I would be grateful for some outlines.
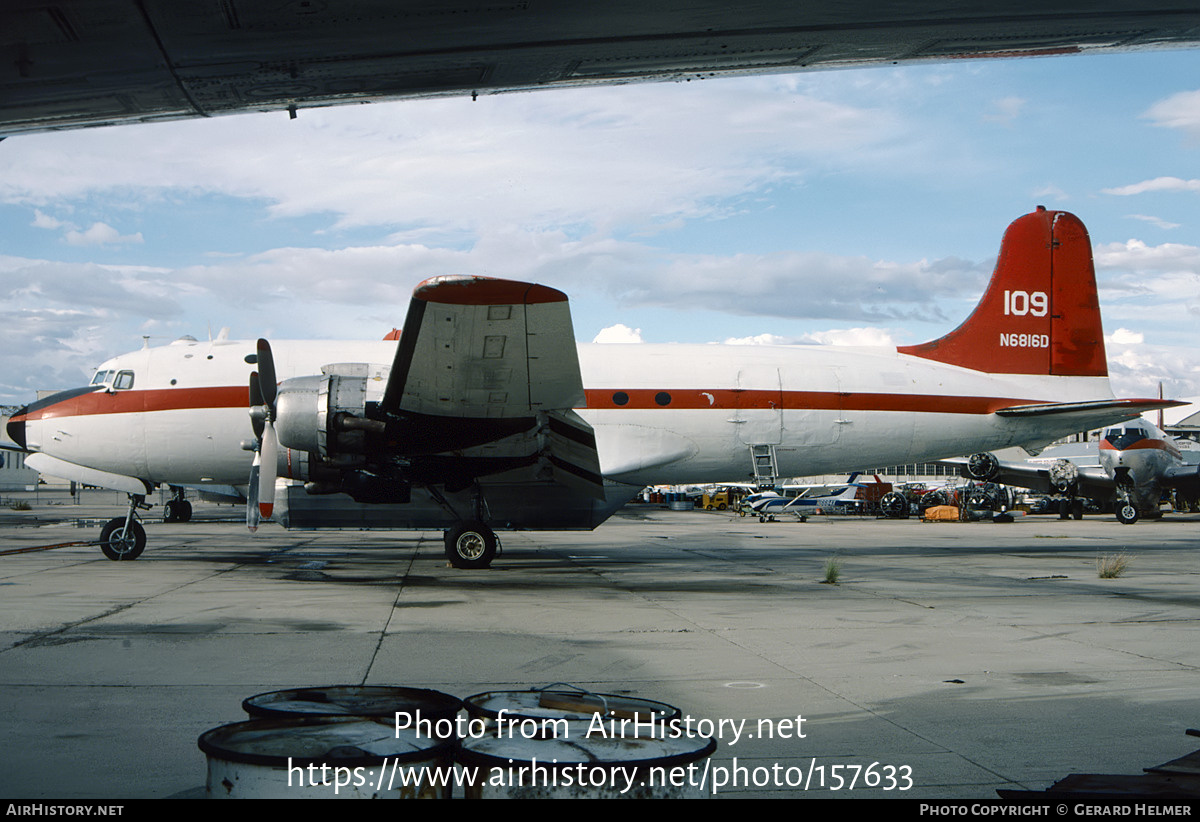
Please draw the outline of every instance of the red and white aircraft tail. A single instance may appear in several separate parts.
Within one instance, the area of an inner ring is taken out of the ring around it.
[[[973,313],[957,329],[936,340],[919,345],[899,347],[900,353],[990,373],[1101,377],[1108,376],[1090,239],[1082,222],[1074,214],[1040,208],[1015,220],[1006,231],[990,284]]]

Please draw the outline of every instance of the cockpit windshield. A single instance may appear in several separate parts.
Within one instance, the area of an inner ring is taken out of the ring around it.
[[[1106,429],[1103,434],[1103,439],[1116,449],[1123,450],[1143,439],[1152,436],[1152,431],[1143,426],[1134,424],[1128,424],[1123,427],[1117,427]]]
[[[134,381],[134,372],[126,370],[98,370],[91,381],[90,385],[95,386],[107,386],[114,390],[125,390],[133,387]]]

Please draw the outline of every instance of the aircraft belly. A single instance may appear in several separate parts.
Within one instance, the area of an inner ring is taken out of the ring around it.
[[[442,505],[423,489],[414,486],[410,503],[399,505],[357,503],[343,494],[312,496],[297,485],[279,489],[276,496],[276,519],[287,528],[312,529],[338,528],[353,529],[444,529],[473,518],[474,496],[472,491],[442,495],[449,507]],[[481,482],[487,508],[487,521],[493,528],[508,530],[590,530],[600,525],[641,490],[641,486],[605,482],[603,501],[577,493],[553,482],[531,483],[507,483]]]

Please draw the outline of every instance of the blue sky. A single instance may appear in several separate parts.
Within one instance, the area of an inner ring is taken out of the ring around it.
[[[949,63],[516,94],[304,110],[295,122],[278,113],[12,137],[0,143],[0,403],[26,402],[36,390],[77,386],[109,355],[188,334],[201,338],[227,325],[235,337],[377,339],[402,320],[413,285],[438,273],[474,273],[546,282],[571,294],[577,337],[662,342],[915,343],[943,334],[963,320],[983,289],[1006,224],[1038,204],[1073,211],[1088,225],[1094,242],[1112,378],[1119,396],[1154,394],[1161,379],[1169,396],[1200,395],[1195,329],[1200,307],[1200,52],[1163,51],[1131,54]]]

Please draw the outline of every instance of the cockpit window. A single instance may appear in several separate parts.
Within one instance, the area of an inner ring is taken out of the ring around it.
[[[96,372],[90,384],[94,386],[97,385],[102,385],[108,382],[113,372],[108,370],[102,370]]]
[[[114,388],[120,390],[132,388],[134,383],[134,372],[130,371],[120,371],[116,376],[114,383]]]

